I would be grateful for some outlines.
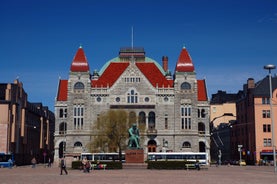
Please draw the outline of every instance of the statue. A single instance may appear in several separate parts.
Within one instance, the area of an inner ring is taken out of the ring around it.
[[[133,124],[131,128],[130,127],[128,131],[129,133],[129,140],[128,147],[131,148],[140,148],[139,143],[139,131],[136,124]]]

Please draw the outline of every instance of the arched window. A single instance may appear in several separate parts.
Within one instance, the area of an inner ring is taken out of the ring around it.
[[[183,143],[182,147],[185,148],[191,148],[191,146],[190,142],[187,141]]]
[[[75,82],[74,89],[75,90],[80,90],[84,89],[84,84],[81,82],[77,82],[76,84]]]
[[[145,125],[146,123],[146,116],[145,112],[141,111],[139,114],[138,123],[141,125]]]
[[[191,89],[191,85],[187,82],[185,82],[181,84],[181,89],[184,90],[190,90]]]
[[[151,131],[151,129],[155,129],[155,112],[151,111],[150,113],[149,111],[148,120],[148,127]]]
[[[82,143],[78,141],[74,143],[74,147],[82,147]]]

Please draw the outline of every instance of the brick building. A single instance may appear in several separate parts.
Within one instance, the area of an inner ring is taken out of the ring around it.
[[[49,110],[48,107],[42,105],[42,103],[32,103],[28,101],[27,97],[27,93],[23,90],[23,84],[19,80],[15,80],[14,83],[1,83],[0,86],[0,152],[5,153],[10,153],[14,154],[15,159],[15,163],[18,165],[30,164],[31,158],[36,157],[39,162],[44,162],[44,158],[49,158],[53,159],[53,152],[54,146],[53,142],[54,138],[54,134],[55,120],[54,113]]]
[[[270,101],[269,84],[269,80],[268,76],[255,83],[254,79],[250,78],[248,79],[246,84],[244,84],[242,92],[240,98],[236,103],[237,119],[236,123],[232,125],[231,134],[231,157],[235,160],[239,160],[240,156],[238,150],[238,145],[242,145],[242,159],[244,159],[249,163],[253,164],[261,159],[269,161],[273,161],[272,140],[272,127],[271,122]],[[277,77],[273,75],[272,80],[272,97],[273,111],[275,116],[273,121],[276,122],[277,106]],[[275,143],[277,142],[277,138],[275,135]],[[277,132],[277,128],[275,125],[275,132]]]

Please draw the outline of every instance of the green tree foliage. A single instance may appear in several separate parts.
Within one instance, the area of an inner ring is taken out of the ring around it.
[[[126,111],[122,110],[109,110],[109,111],[102,113],[94,124],[92,132],[96,132],[93,137],[94,137],[90,147],[92,148],[91,151],[94,152],[104,151],[109,152],[119,152],[120,158],[121,158],[122,149],[123,150],[127,147],[126,143],[129,137],[128,132],[128,130],[130,126],[133,122],[129,121],[128,113]]]

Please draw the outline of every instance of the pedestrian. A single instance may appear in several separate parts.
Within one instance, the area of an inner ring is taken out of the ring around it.
[[[87,165],[88,161],[86,157],[84,157],[82,161],[83,167],[83,172],[87,172]]]
[[[90,161],[87,161],[86,165],[85,166],[87,174],[88,173],[89,173],[91,169],[91,165]]]
[[[51,167],[51,158],[49,158],[48,161],[48,167]]]
[[[32,167],[33,168],[37,167],[36,166],[36,164],[37,162],[35,157],[33,157],[31,161]]]
[[[13,162],[11,158],[8,160],[9,164],[9,165],[10,170],[13,166]]]
[[[200,165],[199,160],[196,160],[195,167],[199,172],[200,169]]]
[[[66,164],[64,159],[62,156],[60,163],[60,175],[62,175],[64,170],[65,174],[66,172],[66,176],[68,173],[66,169]]]

